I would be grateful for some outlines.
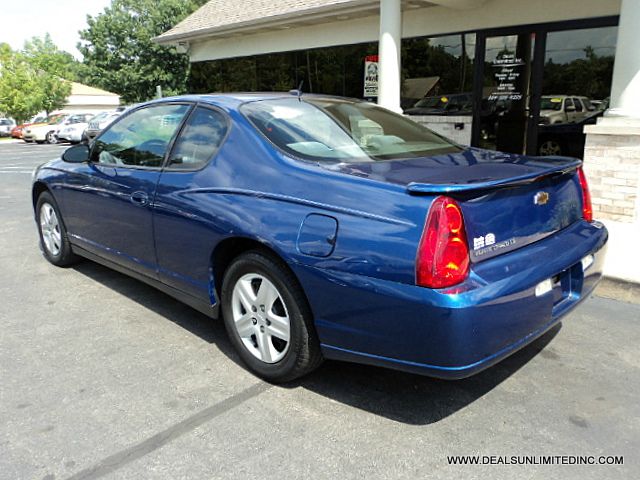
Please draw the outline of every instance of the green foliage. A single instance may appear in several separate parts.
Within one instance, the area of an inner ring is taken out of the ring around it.
[[[36,90],[34,93],[39,97],[41,109],[49,113],[62,107],[71,92],[71,84],[61,79],[73,80],[72,67],[75,61],[71,55],[58,49],[47,33],[43,39],[35,37],[25,43],[24,54],[28,62],[35,71]]]
[[[23,51],[14,51],[6,44],[0,45],[0,110],[11,116],[19,122],[24,121],[43,109],[48,113],[62,107],[70,93],[71,87],[70,83],[64,79],[73,79],[73,69],[72,65],[76,63],[72,56],[58,49],[47,34],[43,39],[35,38],[26,42]]]
[[[20,123],[32,116],[41,110],[38,97],[32,93],[36,88],[35,73],[22,54],[5,49],[6,44],[1,47],[2,50],[0,62],[0,112],[10,116]]]
[[[48,33],[42,38],[35,37],[25,42],[23,52],[31,65],[37,69],[68,80],[75,80],[74,74],[77,68],[77,62],[71,54],[58,49]]]
[[[113,0],[112,5],[106,8],[104,12],[94,17],[88,16],[88,28],[80,32],[81,43],[77,46],[84,57],[83,78],[89,83],[121,95],[125,102],[137,102],[151,99],[155,94],[156,85],[161,85],[165,95],[184,93],[189,69],[188,56],[177,53],[174,47],[161,46],[153,42],[153,38],[170,29],[177,23],[207,1],[205,0]]]
[[[614,56],[597,56],[592,47],[588,46],[585,49],[585,58],[580,58],[564,64],[554,63],[550,58],[545,65],[544,72],[543,92],[547,94],[554,94],[583,95],[595,99],[604,99],[610,95],[614,61]]]

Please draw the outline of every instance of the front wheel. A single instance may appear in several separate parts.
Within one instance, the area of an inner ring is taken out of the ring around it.
[[[59,143],[59,141],[55,133],[56,132],[51,131],[53,132],[48,132],[45,139],[47,144],[55,144]]]
[[[277,382],[291,381],[312,371],[321,363],[322,357],[311,314],[305,295],[293,274],[278,260],[257,250],[243,254],[235,259],[225,273],[222,286],[222,309],[225,326],[231,341],[245,363],[257,374],[268,381]]]
[[[43,192],[39,197],[36,206],[36,216],[41,248],[44,255],[47,260],[54,265],[61,267],[66,267],[76,263],[79,259],[72,251],[60,213],[55,200],[49,192]]]
[[[563,151],[562,146],[558,140],[552,139],[547,139],[542,141],[541,140],[538,150],[538,154],[541,156],[559,156],[563,155]]]

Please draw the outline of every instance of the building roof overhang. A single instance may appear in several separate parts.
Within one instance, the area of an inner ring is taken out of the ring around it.
[[[176,44],[214,38],[232,37],[244,33],[260,33],[347,20],[351,18],[378,15],[380,0],[251,0],[242,2],[242,10],[238,10],[238,2],[231,0],[211,0],[170,30],[155,38],[156,42],[162,44]],[[404,11],[434,6],[442,6],[459,9],[475,8],[483,4],[488,0],[402,0],[402,7]]]

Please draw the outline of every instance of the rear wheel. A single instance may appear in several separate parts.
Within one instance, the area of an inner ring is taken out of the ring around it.
[[[63,267],[69,266],[77,262],[79,259],[72,251],[60,213],[55,200],[49,192],[43,192],[38,198],[36,206],[36,215],[41,247],[43,254],[48,261],[56,266]]]
[[[321,363],[322,358],[310,311],[304,294],[295,277],[279,260],[256,250],[244,254],[235,259],[225,273],[222,288],[222,308],[225,326],[232,343],[244,361],[255,373],[269,381],[276,382],[290,381],[309,373]]]

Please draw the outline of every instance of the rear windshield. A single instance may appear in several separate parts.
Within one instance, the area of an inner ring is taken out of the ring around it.
[[[241,108],[243,113],[263,135],[278,147],[290,155],[316,161],[361,162],[412,158],[458,152],[462,149],[411,120],[370,103],[330,98],[309,98],[288,98],[256,101],[244,104]]]

